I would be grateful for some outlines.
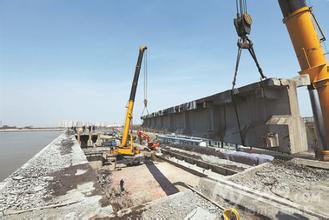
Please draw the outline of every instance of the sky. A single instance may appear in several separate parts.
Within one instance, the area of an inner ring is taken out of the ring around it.
[[[149,113],[230,89],[235,65],[237,36],[233,24],[235,13],[235,0],[217,0],[92,0],[0,0],[0,120],[4,124],[23,126],[27,125],[40,126],[56,126],[61,121],[68,120],[79,121],[120,123],[124,121],[125,113],[138,52],[139,45],[144,44],[148,46],[148,87]],[[272,77],[292,78],[297,75],[300,69],[287,31],[282,21],[281,11],[276,0],[248,0],[248,9],[254,20],[251,37],[258,57],[266,75]],[[259,75],[250,56],[245,52],[242,57],[237,86],[241,86],[259,80]],[[314,12],[324,30],[329,32],[329,0],[308,0],[314,8]],[[143,71],[142,71],[137,92],[133,123],[139,123],[143,107]],[[312,116],[306,87],[299,90],[299,107],[303,116]]]

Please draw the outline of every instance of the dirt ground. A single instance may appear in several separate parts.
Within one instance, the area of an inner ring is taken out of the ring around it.
[[[197,176],[190,173],[171,164],[166,162],[159,162],[155,163],[158,168],[169,180],[179,191],[185,191],[187,187],[180,186],[183,184],[182,183],[190,185],[194,187],[198,185],[200,177]]]
[[[156,180],[155,180],[145,164],[142,165],[123,168],[120,170],[113,171],[112,177],[113,185],[113,189],[118,195],[120,192],[120,182],[122,178],[124,182],[124,188],[125,190],[120,197],[116,199],[112,202],[117,202],[117,207],[113,207],[116,209],[120,209],[129,207],[143,204],[162,197],[166,196],[166,193],[162,189]]]
[[[199,177],[165,162],[158,162],[149,161],[144,164],[137,166],[126,167],[113,171],[111,176],[112,194],[112,205],[115,210],[136,206],[168,196],[172,195],[178,192],[187,190],[184,184],[195,186],[199,183]],[[120,187],[120,182],[123,178],[124,184],[124,192],[121,192]]]

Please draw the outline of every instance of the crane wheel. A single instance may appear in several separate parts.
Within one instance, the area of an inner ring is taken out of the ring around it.
[[[236,210],[238,209],[232,208],[228,208],[230,209],[225,209],[223,213],[223,219],[226,220],[240,220],[240,215],[238,211]]]

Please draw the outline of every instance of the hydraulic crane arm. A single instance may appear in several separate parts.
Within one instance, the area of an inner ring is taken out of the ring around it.
[[[137,90],[138,81],[140,73],[143,57],[144,53],[147,48],[146,46],[140,46],[139,51],[139,53],[135,70],[133,81],[131,89],[130,96],[128,103],[127,114],[126,112],[125,122],[122,139],[121,143],[121,147],[126,147],[127,145],[128,138],[129,134],[129,130],[131,122],[133,115],[133,110],[136,92]]]
[[[310,94],[312,98],[312,91],[316,90],[318,94],[319,104],[311,100],[315,119],[318,119],[317,125],[320,135],[325,140],[321,140],[323,145],[323,155],[329,156],[329,76],[328,65],[324,50],[321,44],[325,37],[319,38],[315,25],[318,25],[317,21],[312,13],[311,8],[307,6],[305,0],[278,0],[284,17],[283,21],[286,25],[296,54],[301,68],[300,74],[309,74],[312,85],[309,89]],[[323,34],[322,30],[320,29],[321,34]],[[321,124],[325,125],[322,128]]]

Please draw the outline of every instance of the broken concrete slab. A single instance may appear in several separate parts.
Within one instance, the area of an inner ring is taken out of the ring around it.
[[[217,202],[225,200],[240,207],[239,211],[249,210],[249,211],[266,217],[272,219],[328,219],[329,216],[325,213],[323,211],[317,212],[310,210],[306,207],[282,198],[262,193],[226,180],[213,181],[205,178],[200,181],[198,188],[205,195]]]
[[[316,168],[324,169],[329,170],[329,164],[328,162],[312,160],[305,159],[299,158],[294,158],[296,159],[292,159],[291,162],[296,163],[298,165],[306,166]]]
[[[172,219],[174,220],[179,219],[183,219],[190,215],[191,212],[195,210],[199,207],[207,212],[212,216],[215,216],[215,219],[221,219],[222,211],[217,207],[210,202],[204,199],[192,191],[188,190],[189,191],[180,192],[173,195],[146,203],[142,205],[132,207],[125,209],[120,210],[120,211],[109,216],[110,219]]]
[[[215,220],[217,216],[202,208],[198,207],[197,208],[191,211],[184,219],[185,220],[198,220],[202,219],[205,220]]]
[[[327,208],[329,204],[327,201],[329,194],[329,185],[328,181],[329,177],[329,171],[324,169],[311,168],[304,165],[299,165],[292,161],[284,161],[276,160],[242,172],[227,178],[231,183],[224,183],[229,185],[232,183],[238,188],[244,189],[244,191],[252,192],[256,195],[261,194],[266,194],[266,198],[270,198],[274,200],[280,199],[288,207],[292,206],[286,202],[292,203],[294,207],[306,213],[316,216],[314,213],[316,213],[320,216],[328,218],[327,213],[323,212]],[[281,211],[285,209],[280,208]]]

